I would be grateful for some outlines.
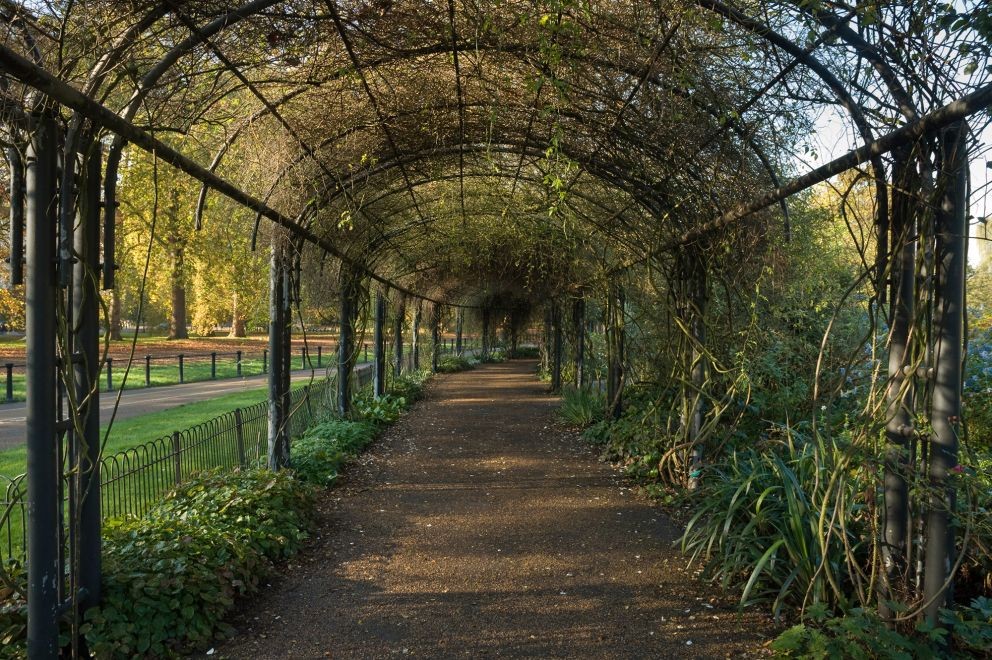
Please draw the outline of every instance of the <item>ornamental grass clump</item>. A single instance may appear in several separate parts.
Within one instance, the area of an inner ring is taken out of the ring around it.
[[[860,495],[864,491],[851,468],[853,462],[851,450],[823,439],[802,440],[790,431],[785,440],[759,449],[740,449],[706,471],[697,498],[698,506],[681,539],[682,551],[689,555],[691,563],[702,564],[704,576],[720,583],[723,588],[740,592],[740,606],[767,604],[776,617],[819,603],[843,609],[849,604],[843,599],[858,578],[854,565],[867,560],[869,532]]]
[[[567,387],[562,389],[562,400],[558,415],[567,423],[580,428],[585,428],[603,419],[606,407],[605,395],[601,392],[586,388]]]

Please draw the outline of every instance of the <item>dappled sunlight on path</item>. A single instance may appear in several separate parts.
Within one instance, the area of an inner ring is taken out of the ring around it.
[[[555,401],[533,377],[533,363],[514,361],[436,379],[428,398],[387,433],[351,471],[344,486],[328,493],[328,507],[318,541],[234,621],[240,636],[217,650],[223,657],[380,657],[410,655],[433,657],[525,656],[594,658],[742,656],[757,652],[768,633],[766,624],[755,618],[739,618],[733,606],[693,579],[673,544],[680,531],[660,510],[637,495],[609,466],[596,462],[588,448],[554,422]]]

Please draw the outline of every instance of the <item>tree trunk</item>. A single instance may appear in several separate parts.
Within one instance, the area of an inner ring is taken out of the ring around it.
[[[170,282],[171,292],[171,312],[168,339],[187,339],[187,306],[185,286],[185,245],[179,230],[179,198],[177,190],[172,190],[171,203],[166,213],[167,227],[165,243],[171,258]]]
[[[187,324],[187,306],[184,282],[184,248],[174,245],[172,253],[172,270],[170,278],[171,288],[171,298],[172,304],[168,339],[188,339]]]
[[[109,329],[110,339],[116,341],[122,341],[121,301],[119,293],[117,289],[112,289],[111,294]]]
[[[233,296],[232,309],[232,316],[230,337],[241,338],[246,337],[246,320],[239,304],[239,295],[235,292]]]

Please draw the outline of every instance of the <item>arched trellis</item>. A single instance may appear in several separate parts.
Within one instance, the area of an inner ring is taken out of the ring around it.
[[[368,268],[354,262],[339,246],[299,221],[268,206],[267,201],[258,199],[213,173],[216,167],[204,168],[131,124],[143,98],[159,79],[186,54],[204,46],[211,36],[280,3],[275,0],[251,2],[217,17],[201,28],[186,17],[179,20],[194,32],[147,73],[122,117],[93,101],[111,65],[127,55],[126,39],[118,40],[113,50],[99,62],[82,93],[78,93],[6,48],[0,52],[0,59],[8,73],[76,112],[70,125],[68,144],[76,150],[85,121],[116,135],[108,161],[105,230],[113,231],[113,187],[116,181],[116,165],[125,141],[155,152],[157,156],[290,231],[295,237],[368,272]],[[880,185],[876,185],[880,226],[887,220],[884,169],[880,156],[924,136],[932,136],[989,104],[992,92],[986,87],[947,107],[920,116],[881,54],[865,47],[864,40],[828,13],[814,10],[810,15],[857,50],[864,51],[910,124],[876,139],[863,115],[843,83],[834,77],[835,85],[830,82],[831,72],[807,52],[766,25],[714,0],[700,0],[697,4],[731,20],[736,24],[787,53],[818,74],[852,114],[866,146],[809,174],[798,177],[755,201],[740,205],[701,225],[686,228],[679,236],[649,251],[644,260],[691,244],[751,217],[754,213],[851,166],[870,160]],[[452,46],[458,102],[458,141],[450,155],[459,157],[459,185],[464,186],[464,160],[466,153],[465,108],[458,65],[454,4],[449,2]],[[618,164],[591,158],[583,171],[595,171],[598,177],[614,185],[623,184],[653,202],[649,210],[656,211],[664,207],[654,202],[655,191],[618,169]],[[133,36],[179,10],[170,2],[157,5],[125,33]],[[403,160],[393,166],[399,169],[405,185],[401,191],[407,193],[421,225],[427,224]],[[515,143],[507,142],[508,152],[534,156],[540,152],[540,141],[531,138],[531,122],[524,139]],[[60,273],[64,274],[73,252],[67,231],[63,231]],[[372,271],[373,279],[414,297],[418,294]],[[386,134],[394,153],[401,153],[388,131],[385,116],[376,109],[377,123]],[[326,3],[341,37],[347,42],[346,31],[332,3]],[[62,225],[69,227],[70,195],[62,196]],[[113,281],[113,254],[105,261],[104,282]],[[49,338],[50,329],[41,328],[31,341],[43,345]],[[365,80],[364,86],[373,107],[376,101]],[[630,263],[617,264],[616,272],[630,268]],[[349,53],[356,71],[361,69],[353,53]],[[36,131],[35,139],[42,140],[47,131]],[[521,172],[518,166],[513,185],[515,190]],[[326,170],[315,154],[308,156]],[[277,114],[267,106],[264,114]],[[106,237],[112,246],[113,233]],[[957,143],[947,138],[944,145]],[[69,178],[64,168],[63,183]],[[748,133],[742,127],[740,137]],[[305,152],[307,144],[300,139]],[[774,167],[767,170],[774,176]]]

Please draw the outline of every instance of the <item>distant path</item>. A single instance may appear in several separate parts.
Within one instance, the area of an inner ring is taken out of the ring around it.
[[[120,420],[157,412],[188,403],[197,402],[238,392],[265,387],[267,373],[253,376],[124,390],[116,416]],[[26,405],[23,401],[0,405],[0,450],[22,446],[24,442]],[[115,405],[118,392],[101,392],[100,411],[101,423],[108,421]],[[307,380],[312,372],[308,369],[293,372],[293,381]],[[315,370],[315,378],[323,378],[325,368]],[[264,394],[260,394],[259,401],[265,398]]]
[[[324,496],[323,520],[315,542],[231,621],[239,632],[210,657],[247,658],[533,657],[538,658],[725,658],[755,654],[770,634],[766,621],[752,613],[738,619],[735,607],[695,579],[673,544],[681,530],[664,512],[632,491],[629,482],[595,458],[584,444],[554,421],[555,401],[535,379],[533,362],[513,361],[436,379],[427,401],[418,405],[351,469],[343,485]]]

